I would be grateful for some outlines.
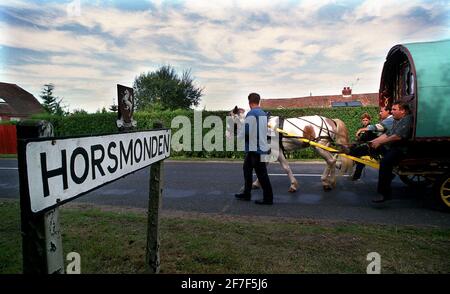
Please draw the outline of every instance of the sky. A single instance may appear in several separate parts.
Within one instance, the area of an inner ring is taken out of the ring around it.
[[[343,87],[351,86],[354,93],[372,93],[378,91],[383,63],[390,48],[397,44],[450,39],[450,1],[387,0],[349,1],[314,0],[298,1],[259,0],[135,1],[0,1],[0,81],[17,84],[38,98],[44,84],[51,83],[55,85],[54,95],[62,98],[69,110],[82,109],[93,112],[117,102],[117,84],[132,86],[134,80],[139,74],[154,71],[164,65],[172,65],[180,75],[185,70],[191,70],[196,86],[204,88],[204,95],[197,109],[227,110],[237,105],[246,107],[249,92],[257,92],[264,98],[289,98],[313,95],[339,95]]]

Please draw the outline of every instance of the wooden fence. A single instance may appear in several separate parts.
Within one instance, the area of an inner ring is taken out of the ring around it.
[[[16,126],[14,125],[0,125],[0,154],[16,154],[17,152],[17,143]]]

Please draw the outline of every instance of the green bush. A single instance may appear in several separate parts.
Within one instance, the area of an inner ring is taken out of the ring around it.
[[[81,113],[64,116],[57,116],[46,114],[33,116],[34,119],[40,119],[49,121],[54,125],[55,131],[55,136],[61,137],[83,135],[97,135],[117,132],[116,122],[117,118],[117,113],[105,113],[85,114]],[[375,122],[378,117],[378,107],[347,107],[345,108],[315,108],[293,109],[281,109],[268,110],[273,116],[281,116],[286,118],[310,115],[321,115],[330,118],[339,118],[345,123],[353,141],[355,133],[360,126],[360,117],[362,113],[366,112],[370,114]],[[152,129],[154,122],[160,122],[166,127],[171,127],[171,123],[174,118],[178,116],[185,116],[189,118],[191,122],[192,134],[192,150],[194,141],[193,137],[194,133],[194,112],[191,110],[172,110],[136,112],[133,117],[137,122],[138,130],[145,130]],[[178,156],[202,158],[243,158],[243,152],[221,151],[216,151],[208,152],[204,150],[201,151],[171,151],[172,156]],[[287,158],[318,158],[317,154],[311,149],[305,149],[290,153]],[[202,111],[202,120],[211,115],[217,116],[222,119],[224,130],[225,128],[225,121],[228,111]],[[179,128],[172,128],[172,134],[176,133]],[[210,129],[203,129],[203,135],[207,133]],[[223,143],[225,148],[226,140],[224,139]]]
[[[18,125],[16,124],[20,121],[3,120],[0,120],[0,125]]]

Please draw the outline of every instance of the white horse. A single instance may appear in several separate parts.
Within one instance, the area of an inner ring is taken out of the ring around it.
[[[291,184],[288,191],[293,193],[297,190],[299,185],[292,172],[282,150],[289,152],[298,149],[309,147],[310,145],[300,141],[296,138],[305,138],[323,145],[328,146],[333,144],[342,145],[347,145],[349,141],[348,131],[344,123],[339,119],[331,119],[321,116],[316,115],[312,116],[306,116],[294,118],[281,118],[277,116],[270,117],[268,123],[269,130],[276,131],[278,127],[290,135],[296,136],[291,138],[282,136],[280,152],[279,151],[277,160],[288,175]],[[335,170],[337,159],[337,155],[320,148],[311,146],[326,161],[326,166],[321,178],[322,184],[325,191],[330,190],[334,188],[336,184],[336,174]],[[245,110],[236,106],[229,114],[232,119],[227,124],[226,137],[230,138],[233,133],[235,124],[237,129],[238,134],[245,123],[245,118],[246,114]],[[350,172],[353,164],[352,160],[341,156],[340,170],[342,174]],[[253,184],[253,188],[259,188],[260,185],[257,179]]]

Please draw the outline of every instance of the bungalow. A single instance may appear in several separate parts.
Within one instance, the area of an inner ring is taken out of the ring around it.
[[[364,106],[378,106],[379,93],[352,94],[352,89],[346,86],[342,91],[342,95],[310,96],[295,98],[277,98],[261,99],[261,107],[265,109],[301,108],[316,108],[339,107]]]
[[[6,83],[0,82],[0,120],[18,120],[25,119],[31,117],[31,115],[46,112],[37,99],[30,93],[15,84]]]

